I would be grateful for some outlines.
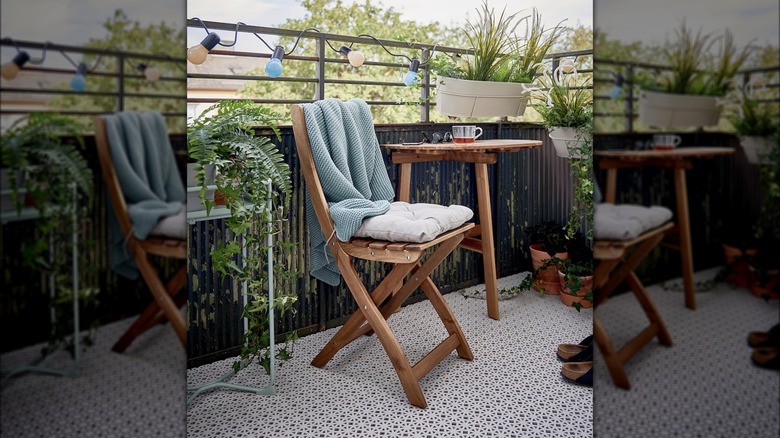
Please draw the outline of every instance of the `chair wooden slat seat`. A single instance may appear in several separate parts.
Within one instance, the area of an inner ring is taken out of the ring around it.
[[[425,243],[392,242],[357,238],[344,243],[333,237],[326,242],[331,251],[345,282],[359,308],[347,321],[312,361],[313,366],[324,367],[337,353],[340,349],[364,335],[376,334],[397,374],[410,404],[423,408],[428,406],[419,383],[420,379],[438,364],[454,350],[462,358],[473,360],[473,354],[455,317],[437,287],[429,277],[431,273],[460,243],[468,231],[474,228],[474,223],[469,223],[444,233]],[[404,302],[417,288],[421,288],[431,303],[449,335],[416,364],[412,366],[387,322],[388,318],[398,311]],[[325,236],[333,235],[334,226],[314,162],[302,107],[293,104],[292,113],[294,135],[302,170],[319,224]],[[353,258],[391,263],[395,265],[373,292],[369,293],[355,268]],[[424,263],[420,263],[423,251],[437,245],[436,249],[428,256]]]

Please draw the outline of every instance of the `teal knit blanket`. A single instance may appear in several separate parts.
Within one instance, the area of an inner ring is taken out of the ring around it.
[[[334,98],[303,105],[307,130],[315,164],[334,224],[336,237],[341,241],[348,241],[361,225],[364,218],[384,214],[388,209],[395,195],[385,167],[368,105],[360,99],[354,99],[344,102]],[[310,272],[312,276],[335,287],[340,284],[341,275],[326,242],[331,236],[324,236],[315,213],[307,189],[306,202],[307,218],[310,240]]]
[[[170,143],[165,120],[159,112],[143,112],[127,111],[105,117],[107,136],[116,173],[128,207],[128,212],[133,224],[133,234],[140,239],[145,239],[162,218],[179,213],[185,204],[186,194]],[[134,279],[138,277],[138,269],[125,243],[126,239],[119,226],[113,208],[109,208],[109,217],[111,244],[111,266],[114,271],[127,278]],[[184,221],[181,226],[186,227]]]

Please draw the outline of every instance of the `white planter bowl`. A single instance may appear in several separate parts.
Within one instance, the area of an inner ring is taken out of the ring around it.
[[[646,125],[665,128],[676,127],[693,127],[717,125],[720,118],[721,108],[716,97],[710,96],[676,94],[641,90],[639,104],[639,121]]]
[[[770,137],[754,136],[740,136],[740,143],[750,164],[769,164],[768,155],[774,140]]]
[[[530,94],[533,89],[528,84],[518,83],[475,81],[438,76],[437,85],[436,110],[442,114],[450,116],[471,117],[518,117],[524,114]]]
[[[581,158],[581,155],[577,152],[570,154],[569,151],[569,147],[578,148],[587,140],[587,136],[580,136],[579,139],[575,128],[567,127],[554,127],[549,130],[548,134],[552,142],[557,156],[564,158]]]

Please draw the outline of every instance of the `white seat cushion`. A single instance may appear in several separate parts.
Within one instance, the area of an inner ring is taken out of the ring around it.
[[[162,237],[185,240],[187,237],[187,230],[186,215],[187,211],[186,206],[182,202],[182,208],[177,214],[161,218],[150,233],[151,236]]]
[[[354,237],[369,238],[394,242],[412,242],[419,243],[433,240],[440,234],[458,227],[474,216],[471,209],[458,205],[443,206],[443,205],[420,203],[411,204],[404,202],[393,202],[385,214],[364,219],[360,228],[355,232]]]
[[[594,224],[593,235],[596,240],[615,240],[619,241],[630,240],[669,221],[672,217],[672,213],[668,208],[660,206],[645,207],[640,205],[602,203],[596,205],[594,211]]]

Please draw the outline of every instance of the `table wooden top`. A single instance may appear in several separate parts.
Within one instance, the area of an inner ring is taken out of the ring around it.
[[[392,151],[401,152],[430,153],[453,152],[510,152],[528,148],[535,148],[539,147],[544,143],[540,140],[506,139],[499,139],[495,140],[478,140],[470,144],[458,144],[453,142],[432,144],[428,143],[410,145],[398,144],[383,144],[382,146]]]
[[[696,158],[711,158],[717,156],[734,154],[736,149],[729,147],[683,147],[670,150],[618,150],[596,151],[594,153],[595,158],[605,158],[631,161],[657,159],[677,159],[682,160]]]

